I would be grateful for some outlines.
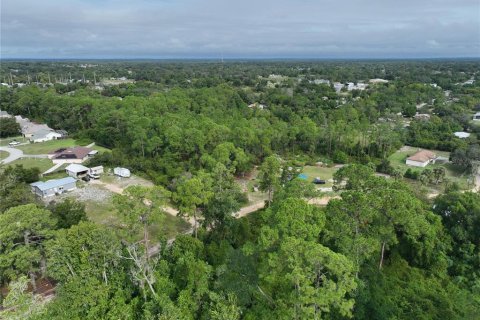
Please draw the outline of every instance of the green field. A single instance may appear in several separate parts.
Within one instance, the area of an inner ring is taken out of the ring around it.
[[[8,157],[9,155],[9,153],[5,151],[1,151],[0,149],[0,160],[2,160]]]
[[[427,168],[429,169],[433,169],[437,167],[445,167],[446,176],[450,181],[458,183],[462,189],[466,189],[469,187],[467,181],[468,175],[464,173],[463,169],[451,163],[435,164],[428,165],[427,167],[423,168],[414,167],[406,165],[406,158],[412,155],[418,151],[418,148],[408,147],[404,147],[396,152],[389,157],[392,166],[402,172],[402,175],[408,169],[420,172]],[[438,156],[449,158],[450,153],[445,151],[431,150]]]
[[[328,181],[329,179],[333,179],[333,175],[338,169],[339,168],[329,167],[309,166],[305,166],[303,169],[303,174],[307,175],[307,181],[312,182],[317,176],[321,179],[326,181],[326,185],[320,185],[318,186],[325,187],[332,187],[333,183]]]
[[[77,145],[76,140],[72,139],[60,139],[58,140],[53,140],[45,142],[39,143],[32,143],[25,145],[19,146],[18,149],[22,150],[26,154],[46,154],[60,148],[69,147],[73,147]]]
[[[21,159],[18,159],[8,164],[11,165],[21,164],[26,168],[30,168],[37,167],[39,168],[41,172],[43,172],[47,170],[53,166],[53,162],[49,159],[43,158],[25,158]]]
[[[23,136],[15,136],[17,137],[13,137],[2,139],[0,139],[0,146],[8,146],[8,144],[12,141],[17,141],[23,143],[23,142],[27,142],[27,140],[24,140]]]

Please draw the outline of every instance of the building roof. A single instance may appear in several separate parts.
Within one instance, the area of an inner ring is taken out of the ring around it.
[[[79,164],[69,164],[65,169],[65,170],[76,173],[84,172],[89,170],[89,168]]]
[[[59,187],[68,184],[76,182],[76,181],[77,180],[72,177],[65,177],[67,178],[58,179],[54,179],[43,182],[44,181],[40,181],[30,184],[32,187],[36,187],[42,191],[48,190],[50,189]]]
[[[82,159],[86,157],[92,150],[92,149],[85,147],[74,147],[70,148],[62,148],[57,150],[52,153],[57,155],[53,158],[56,159]]]
[[[466,138],[470,136],[471,134],[467,132],[455,132],[454,135],[459,138]]]
[[[25,123],[22,127],[22,133],[25,134],[34,134],[37,132],[41,130],[45,130],[52,131],[54,130],[52,129],[45,124],[38,124],[31,122],[27,122],[29,123]]]
[[[428,150],[421,150],[419,151],[413,155],[407,158],[407,160],[419,162],[426,162],[436,158],[436,154]]]
[[[32,140],[33,140],[45,138],[48,134],[53,132],[54,133],[58,135],[60,135],[55,132],[50,130],[45,129],[41,129],[33,133],[32,138],[31,136]]]

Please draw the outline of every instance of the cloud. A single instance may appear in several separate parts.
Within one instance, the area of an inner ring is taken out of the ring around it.
[[[167,1],[139,0],[135,1],[117,0],[89,1],[71,0],[2,0],[1,13],[1,57],[34,58],[167,58],[218,57],[222,54],[226,57],[304,57],[313,58],[336,57],[357,57],[361,58],[394,57],[480,56],[480,20],[478,16],[480,5],[478,1],[463,0],[451,1],[444,0],[412,1],[374,0],[369,2],[354,0],[333,1],[321,0],[254,0],[232,1],[210,0],[173,0]]]

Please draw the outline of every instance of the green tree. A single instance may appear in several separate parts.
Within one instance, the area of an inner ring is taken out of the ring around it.
[[[27,292],[28,284],[28,280],[26,276],[22,276],[10,283],[8,294],[3,301],[3,307],[0,311],[0,318],[7,320],[24,320],[34,318],[36,318],[43,313],[46,302],[40,295],[36,295],[30,292]]]
[[[85,205],[82,203],[68,198],[59,203],[55,203],[53,200],[48,206],[48,209],[52,212],[53,216],[57,221],[57,227],[65,229],[77,224],[82,221],[87,221],[87,216],[85,210]]]
[[[159,186],[154,187],[134,186],[129,186],[124,190],[123,194],[114,196],[114,202],[116,207],[129,227],[130,231],[134,237],[138,234],[137,232],[141,230],[143,234],[143,243],[145,256],[148,257],[149,248],[150,244],[149,227],[152,223],[161,221],[162,217],[167,200],[171,193]]]
[[[16,136],[20,135],[21,131],[20,125],[15,121],[15,118],[0,118],[0,138],[4,138],[12,136]]]
[[[36,289],[36,285],[35,281],[37,272],[45,273],[45,266],[44,241],[52,236],[52,231],[55,227],[56,222],[52,216],[51,212],[45,209],[39,208],[32,204],[15,207],[9,209],[0,215],[0,269],[2,282],[8,279],[12,279],[21,274],[28,274],[30,278],[33,288]]]
[[[189,179],[185,179],[178,184],[176,192],[173,194],[173,198],[177,204],[181,214],[193,217],[194,221],[194,234],[197,238],[198,220],[201,210],[201,208],[207,205],[213,195],[211,188],[211,180],[209,176],[205,174],[202,174]]]
[[[259,174],[258,176],[260,184],[260,190],[268,192],[268,200],[271,204],[273,196],[273,192],[280,187],[280,160],[275,156],[273,155],[266,158],[262,164],[260,168]]]

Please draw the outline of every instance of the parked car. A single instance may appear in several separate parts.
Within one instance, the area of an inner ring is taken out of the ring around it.
[[[94,179],[99,179],[100,177],[100,175],[96,173],[92,172],[89,172],[88,175],[89,178]]]
[[[11,141],[9,144],[9,146],[15,146],[20,144],[20,142],[16,141]]]
[[[321,179],[318,177],[316,177],[313,181],[314,184],[326,184],[326,181]]]

